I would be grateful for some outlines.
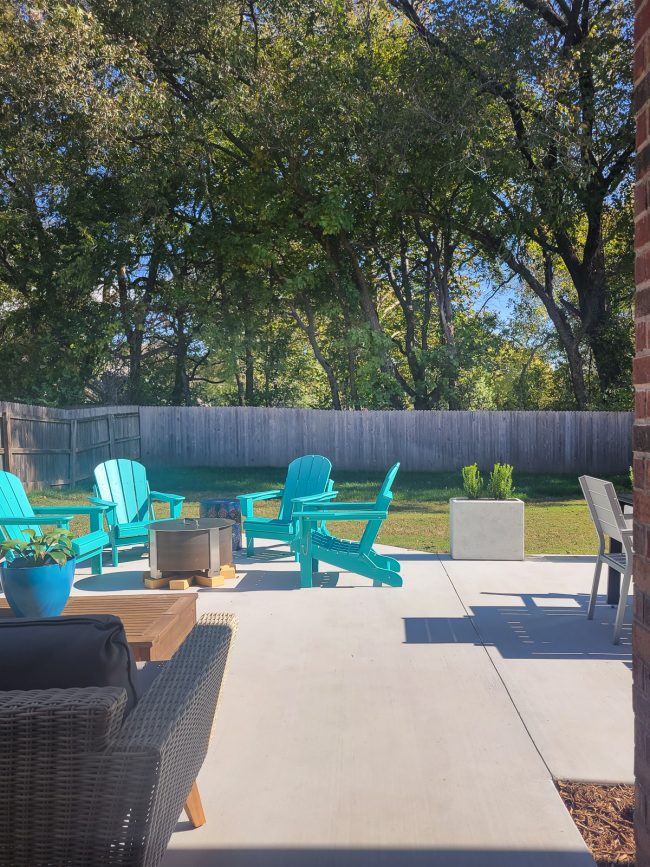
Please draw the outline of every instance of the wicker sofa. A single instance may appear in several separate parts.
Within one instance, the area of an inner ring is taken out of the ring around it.
[[[110,865],[153,867],[160,863],[184,805],[193,824],[201,824],[202,812],[195,781],[206,754],[231,641],[237,626],[233,615],[210,615],[202,617],[169,663],[165,666],[132,712],[123,722],[126,697],[124,690],[112,687],[0,693],[0,867],[98,867]]]

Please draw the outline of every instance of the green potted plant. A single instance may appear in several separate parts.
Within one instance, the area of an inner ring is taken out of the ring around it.
[[[453,559],[498,560],[524,560],[524,502],[514,495],[513,470],[512,465],[496,463],[490,473],[487,485],[487,496],[484,496],[484,482],[478,466],[474,464],[463,467],[461,471],[465,496],[450,499],[450,529],[451,555]]]
[[[73,534],[67,530],[59,529],[40,535],[30,528],[20,530],[24,538],[10,539],[0,543],[0,550],[5,558],[0,571],[2,588],[13,612],[19,617],[42,617],[59,616],[68,599],[74,579],[75,563],[71,540]]]

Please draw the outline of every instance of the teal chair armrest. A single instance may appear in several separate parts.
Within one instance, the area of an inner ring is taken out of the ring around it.
[[[61,527],[65,529],[69,529],[69,524],[72,519],[71,515],[64,515],[60,514],[49,514],[41,519],[39,515],[18,517],[14,516],[8,517],[0,516],[0,525],[13,526],[36,524],[53,524]]]
[[[273,499],[280,498],[283,493],[283,489],[275,489],[267,491],[248,494],[238,495],[237,499],[241,501],[246,500],[252,501]]]
[[[186,499],[185,496],[154,491],[150,491],[150,495],[152,499],[159,501],[174,503],[174,502],[178,502],[182,503]]]
[[[335,509],[342,512],[363,510],[364,511],[373,511],[375,508],[375,503],[369,502],[337,502],[331,505],[327,500],[328,494],[322,495],[316,500],[309,503],[309,508],[314,511],[322,509],[327,510]]]
[[[103,518],[104,514],[112,505],[108,503],[97,504],[90,505],[66,507],[62,510],[49,507],[35,507],[34,510],[37,515],[46,517],[50,514],[56,511],[60,512],[63,511],[69,512],[71,516],[78,515],[87,515],[89,519],[90,532],[95,532],[102,529]]]
[[[326,507],[329,505],[329,501],[335,499],[338,493],[330,488],[327,492],[319,494],[305,496],[292,499],[294,506],[292,518],[293,531],[294,537],[298,540],[301,533],[301,526],[299,522],[299,518],[305,508],[317,507],[320,502]],[[317,526],[321,527],[321,521]]]
[[[97,517],[91,516],[91,530],[98,530],[102,529],[102,517],[105,513],[109,528],[116,522],[115,519],[117,504],[114,502],[106,500],[93,496],[89,496],[88,499],[90,503],[102,510],[102,514]]]
[[[367,521],[372,520],[385,520],[387,517],[387,511],[358,509],[357,511],[340,511],[332,509],[327,511],[315,510],[311,509],[301,512],[297,515],[300,521],[307,520],[330,521],[363,520]]]
[[[44,507],[34,506],[34,513],[38,515],[61,514],[65,512],[71,515],[101,513],[107,510],[111,504],[105,505],[76,506],[52,507]]]
[[[105,508],[103,509],[115,508],[117,507],[117,503],[110,501],[105,500],[94,496],[89,496],[87,499],[93,504]]]
[[[241,495],[237,495],[243,519],[252,518],[253,516],[254,502],[259,501],[281,498],[283,494],[283,489],[272,490]]]
[[[319,502],[327,502],[337,497],[339,493],[336,491],[332,491],[324,493],[306,496],[292,499],[292,503],[299,505],[302,504],[316,504]]]
[[[175,519],[180,517],[182,509],[182,505],[185,499],[185,497],[181,495],[172,494],[154,491],[150,491],[149,494],[151,501],[165,502],[169,504],[170,519]]]

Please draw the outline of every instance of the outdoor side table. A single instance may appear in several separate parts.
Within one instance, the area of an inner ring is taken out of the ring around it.
[[[169,660],[184,641],[196,622],[196,609],[197,593],[191,592],[179,594],[100,594],[88,593],[70,596],[61,616],[72,616],[102,614],[112,614],[120,618],[124,626],[126,637],[137,662]],[[4,598],[0,598],[0,619],[7,619],[15,617]]]
[[[228,519],[233,522],[232,531],[232,546],[233,550],[240,550],[242,546],[241,508],[238,499],[233,499],[208,498],[200,500],[200,516],[203,518],[217,518]]]
[[[621,574],[615,569],[608,567],[607,605],[618,605],[620,597],[620,592]],[[633,493],[617,493],[617,498],[624,513],[626,506],[633,506]],[[622,553],[622,544],[617,540],[610,537],[609,548],[609,553]]]
[[[224,519],[187,518],[182,519],[158,521],[149,525],[149,545],[150,573],[144,577],[145,586],[153,590],[168,585],[170,589],[186,589],[195,581],[199,586],[214,587],[223,585],[225,578],[235,578],[236,574],[232,561],[232,521]]]

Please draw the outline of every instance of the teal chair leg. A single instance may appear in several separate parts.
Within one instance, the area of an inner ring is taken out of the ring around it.
[[[176,519],[181,516],[182,506],[182,502],[171,502],[170,505],[170,513],[171,519]]]
[[[313,564],[311,566],[312,574],[317,573],[318,573],[319,569],[319,561],[315,559],[312,559],[311,563]]]
[[[101,575],[103,572],[103,564],[102,551],[91,558],[91,569],[93,574]]]
[[[252,557],[255,553],[254,541],[254,537],[249,537],[247,534],[247,556]]]
[[[113,539],[111,542],[112,559],[111,557],[112,566],[116,568],[119,564],[118,548],[116,543]]]
[[[300,567],[301,581],[301,588],[311,588],[313,585],[312,568],[312,562],[311,558],[306,557],[301,559]]]

